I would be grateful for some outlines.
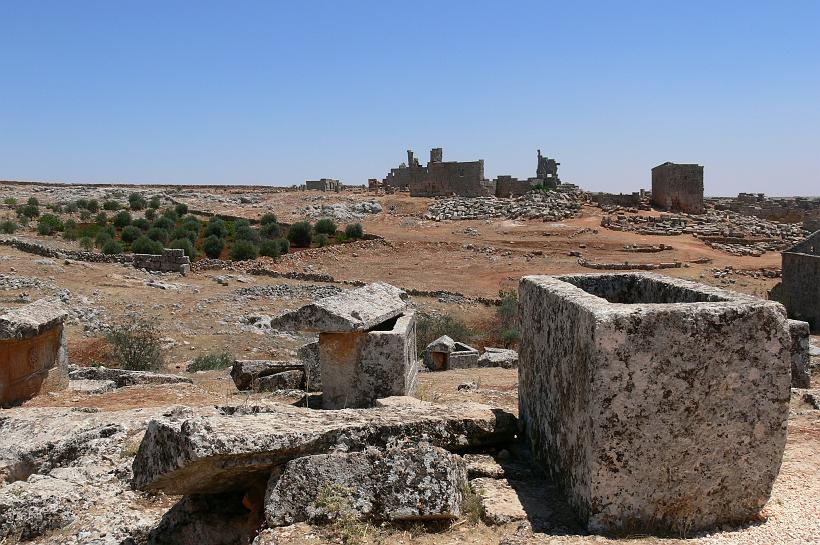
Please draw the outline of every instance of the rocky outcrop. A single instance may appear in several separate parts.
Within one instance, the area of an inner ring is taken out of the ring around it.
[[[169,384],[192,383],[191,379],[171,374],[149,372],[145,371],[136,371],[121,369],[101,367],[86,367],[82,368],[76,368],[69,373],[69,377],[72,381],[79,380],[112,381],[115,383],[117,388],[129,386],[150,384],[154,385],[159,384]]]
[[[265,479],[292,459],[313,454],[325,453],[334,449],[358,450],[367,446],[384,447],[402,440],[417,441],[424,439],[432,445],[453,451],[508,442],[518,432],[515,416],[500,410],[477,404],[436,405],[424,403],[418,405],[400,404],[395,406],[358,410],[320,410],[274,405],[259,413],[200,417],[177,421],[158,419],[151,422],[133,463],[133,486],[143,490],[162,490],[170,494],[212,493],[242,489]]]
[[[266,516],[269,526],[282,526],[304,521],[319,522],[349,514],[374,520],[428,520],[454,518],[460,516],[463,492],[466,487],[466,472],[463,459],[444,450],[423,443],[410,448],[370,449],[362,452],[308,456],[290,461],[281,476],[272,477],[266,499]]]
[[[477,367],[484,367],[518,368],[519,354],[514,350],[508,349],[487,347],[482,355],[478,358]]]
[[[281,390],[300,390],[304,389],[304,385],[305,373],[300,369],[295,370],[286,371],[264,376],[257,381],[257,390],[261,392],[271,392]]]
[[[300,362],[296,361],[276,360],[235,360],[230,373],[233,380],[237,388],[242,391],[246,390],[257,389],[261,378],[286,371],[300,370],[305,366]]]

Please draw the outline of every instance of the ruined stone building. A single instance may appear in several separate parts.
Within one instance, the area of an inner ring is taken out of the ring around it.
[[[556,189],[561,183],[557,173],[559,164],[555,159],[551,159],[542,155],[540,148],[537,152],[537,159],[536,176],[523,180],[507,175],[498,176],[495,181],[495,196],[501,198],[515,197],[523,195],[530,191],[537,186],[552,189]]]
[[[661,209],[685,213],[700,214],[704,212],[703,166],[695,164],[678,164],[667,162],[652,168],[652,204]]]
[[[820,231],[817,231],[802,242],[790,248],[782,253],[782,282],[775,290],[777,294],[772,296],[784,304],[790,318],[808,322],[812,331],[820,331]]]
[[[409,190],[411,196],[447,196],[454,195],[472,197],[493,195],[494,191],[494,183],[484,178],[484,161],[443,161],[443,148],[433,148],[430,152],[430,159],[426,166],[421,165],[411,149],[407,151],[408,162],[390,171],[383,181],[384,187],[396,190]]]
[[[306,180],[305,185],[306,190],[333,191],[338,191],[342,188],[339,180],[326,178],[322,178],[318,180]]]

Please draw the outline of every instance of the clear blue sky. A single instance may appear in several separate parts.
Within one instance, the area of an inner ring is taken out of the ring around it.
[[[292,184],[323,176],[361,184],[405,160],[405,150],[411,148],[426,162],[430,147],[444,147],[445,160],[485,159],[486,175],[534,176],[536,147],[561,162],[560,176],[590,190],[631,191],[650,186],[650,167],[665,161],[703,163],[707,194],[731,195],[744,190],[780,194],[820,194],[820,2],[736,1],[492,2],[337,1],[333,2],[75,1],[1,0],[0,5],[0,179],[107,182]]]

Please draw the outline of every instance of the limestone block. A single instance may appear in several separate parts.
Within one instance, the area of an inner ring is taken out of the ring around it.
[[[73,391],[86,394],[99,394],[114,390],[117,387],[115,382],[110,380],[100,380],[80,379],[78,380],[70,380],[68,388]]]
[[[500,367],[509,369],[518,367],[518,353],[514,350],[508,349],[487,347],[482,355],[478,358],[477,367]]]
[[[769,498],[785,447],[790,381],[790,340],[784,308],[777,303],[650,273],[523,277],[519,289],[522,336],[519,373],[520,415],[537,459],[565,489],[568,498],[590,530],[694,530],[755,517]]]
[[[371,407],[377,399],[392,396],[414,395],[418,370],[416,364],[416,324],[414,311],[409,311],[394,320],[383,324],[383,328],[364,332],[334,333],[320,333],[319,339],[323,400],[324,409]]]
[[[310,392],[321,391],[322,387],[320,362],[319,355],[319,345],[318,340],[304,345],[297,350],[297,357],[303,362],[304,366],[306,386],[305,389]]]
[[[364,331],[375,327],[400,315],[407,307],[405,292],[391,285],[383,283],[374,283],[322,299],[301,308],[293,314],[293,321],[299,329],[323,332],[341,332]]]
[[[322,500],[324,496],[334,495],[345,511],[374,520],[429,520],[455,518],[460,515],[464,489],[467,483],[464,462],[459,456],[451,454],[445,450],[424,443],[410,448],[392,448],[385,451],[374,449],[353,453],[318,455],[295,459],[288,463],[282,475],[272,477],[266,499],[266,518],[270,526],[282,526],[304,521],[317,522],[337,514],[327,512]]]
[[[470,368],[477,367],[479,356],[479,351],[471,346],[455,341],[450,337],[445,335],[430,343],[426,348],[424,358],[424,363],[427,368],[433,371],[462,368]]]
[[[129,386],[145,384],[165,384],[192,383],[191,379],[171,374],[159,373],[100,367],[88,367],[86,368],[78,368],[69,372],[69,377],[72,381],[79,380],[94,380],[113,381],[118,388]]]
[[[791,342],[791,386],[795,388],[809,388],[811,376],[810,335],[810,330],[808,322],[793,320],[788,320]]]
[[[261,392],[267,392],[281,390],[288,390],[303,389],[305,376],[303,369],[292,370],[276,373],[259,378],[257,382],[257,390]]]
[[[261,378],[266,376],[285,371],[298,370],[303,368],[302,363],[297,361],[275,360],[235,360],[231,370],[231,376],[238,390],[249,390],[255,388],[254,384]]]
[[[425,404],[368,409],[328,411],[281,405],[271,405],[253,414],[202,416],[180,420],[158,419],[150,422],[133,463],[133,487],[143,490],[163,490],[170,494],[216,493],[224,491],[242,490],[278,471],[291,459],[341,448],[351,450],[361,449],[366,445],[381,447],[400,442],[417,442],[423,439],[431,444],[451,451],[507,443],[513,439],[518,429],[516,417],[505,411],[478,404],[468,403],[441,405]]]

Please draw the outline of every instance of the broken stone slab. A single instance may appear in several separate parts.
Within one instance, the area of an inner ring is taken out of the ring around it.
[[[347,515],[375,520],[432,520],[456,518],[460,515],[467,479],[463,459],[443,449],[423,443],[410,448],[370,449],[361,452],[307,456],[290,461],[281,475],[271,477],[266,499],[266,518],[269,526],[282,526],[300,522],[320,522]]]
[[[783,457],[790,396],[791,342],[784,308],[778,303],[683,280],[647,273],[523,277],[519,289],[522,340],[519,370],[520,415],[535,457],[567,491],[567,497],[591,531],[641,530],[651,532],[695,530],[756,518],[769,497]]]
[[[295,370],[285,371],[264,376],[260,378],[256,381],[256,390],[260,392],[270,392],[280,390],[298,390],[303,389],[305,374],[300,368]]]
[[[88,394],[98,394],[111,391],[117,388],[116,382],[109,380],[77,379],[79,380],[69,380],[69,390],[79,393]]]
[[[794,388],[809,388],[811,380],[811,370],[810,365],[811,361],[810,350],[810,330],[808,322],[788,319],[791,342],[791,386]]]
[[[297,357],[304,363],[305,379],[305,390],[311,392],[321,391],[322,389],[319,340],[304,345],[297,350]]]
[[[69,373],[70,380],[94,380],[113,381],[117,388],[136,385],[147,385],[188,383],[192,383],[191,379],[171,374],[149,372],[145,371],[136,371],[121,369],[101,367],[86,367],[73,370]]]
[[[303,364],[297,361],[275,360],[235,360],[230,373],[233,380],[237,388],[242,391],[247,390],[254,389],[254,383],[263,377],[285,371],[300,370],[303,368]]]
[[[321,299],[313,303],[306,305],[295,311],[279,316],[272,321],[272,327],[279,329],[289,329],[293,328],[307,331],[326,332],[342,332],[365,331],[402,314],[407,308],[407,294],[397,287],[384,283],[374,283],[359,288]]]
[[[477,359],[477,367],[499,367],[509,369],[518,367],[518,362],[519,358],[518,353],[514,350],[508,349],[487,347],[482,355]]]
[[[529,520],[534,527],[545,526],[552,517],[554,512],[544,491],[546,484],[543,479],[526,481],[509,479],[477,478],[471,479],[469,483],[474,492],[479,496],[482,508],[482,520],[489,525],[501,525],[516,521]]]
[[[133,487],[143,490],[162,490],[170,494],[214,493],[240,489],[259,483],[292,459],[313,454],[322,454],[337,448],[355,450],[370,446],[382,447],[403,440],[414,441],[427,440],[430,444],[452,451],[459,451],[467,448],[508,443],[517,434],[517,419],[502,409],[471,403],[444,405],[425,403],[420,405],[400,404],[396,406],[357,410],[349,409],[330,411],[280,405],[266,406],[260,413],[200,417],[177,421],[158,419],[151,422],[133,463]]]

